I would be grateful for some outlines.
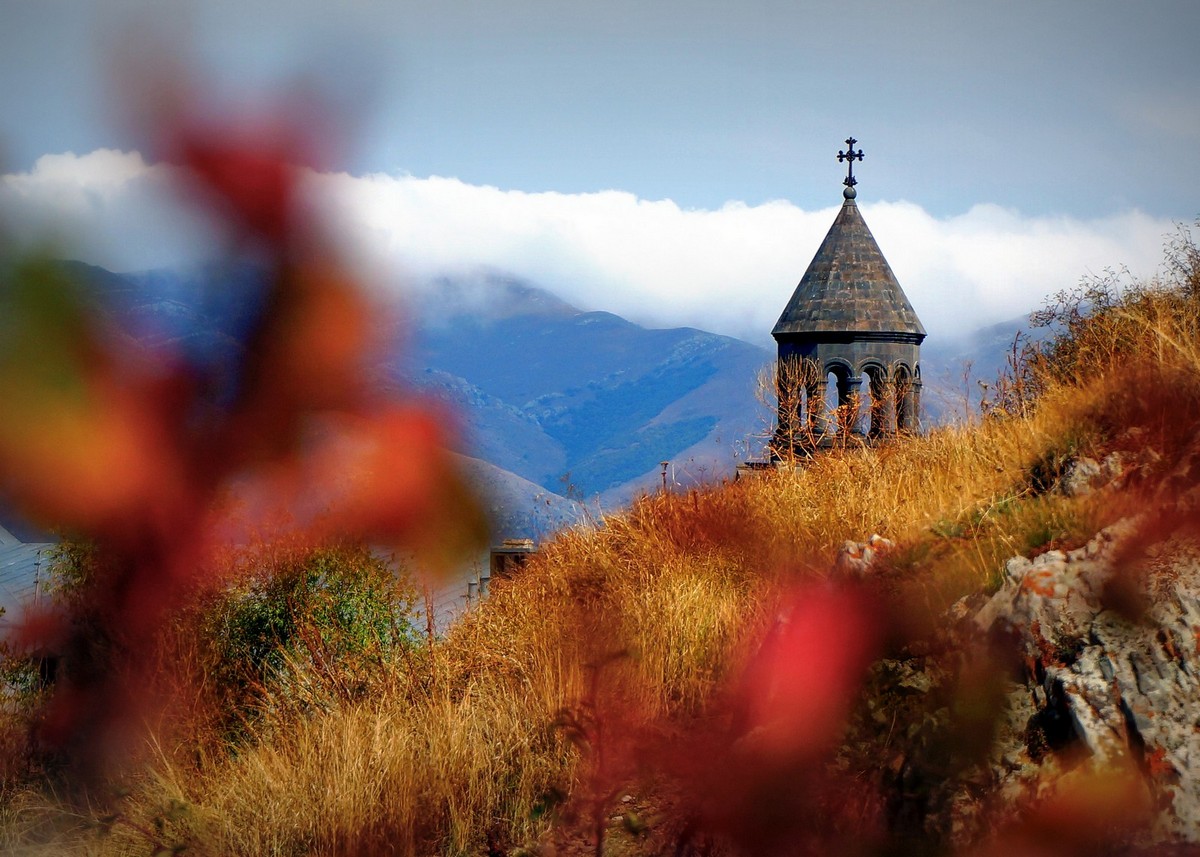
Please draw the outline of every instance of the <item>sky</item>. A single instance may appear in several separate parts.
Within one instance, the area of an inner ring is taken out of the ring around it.
[[[112,71],[149,46],[164,44],[201,79],[211,101],[245,116],[303,86],[326,96],[345,144],[334,161],[308,174],[308,187],[355,259],[387,288],[447,272],[500,271],[551,289],[585,309],[606,309],[651,325],[691,325],[763,342],[841,204],[842,168],[835,159],[850,134],[867,155],[855,169],[863,214],[931,335],[948,336],[1023,313],[1087,275],[1126,265],[1136,276],[1153,275],[1166,236],[1200,216],[1200,61],[1200,5],[1193,0],[948,2],[703,2],[484,0],[397,1],[0,0],[0,219],[18,239],[56,233],[73,255],[118,270],[185,264],[205,255],[204,224],[170,200],[168,173],[124,120],[129,80]]]

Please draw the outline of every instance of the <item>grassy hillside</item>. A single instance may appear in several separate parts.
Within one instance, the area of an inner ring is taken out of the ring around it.
[[[1176,264],[1162,282],[1094,286],[1061,299],[1047,315],[1064,333],[1018,361],[994,389],[986,417],[873,448],[851,448],[818,457],[802,468],[682,493],[647,495],[597,527],[568,530],[547,545],[517,579],[494,582],[493,595],[442,638],[367,645],[331,662],[302,634],[281,646],[277,667],[250,682],[233,718],[208,676],[191,705],[169,709],[145,735],[137,761],[81,801],[64,799],[52,762],[8,779],[2,802],[4,847],[16,853],[147,854],[182,848],[197,854],[947,853],[950,831],[924,828],[899,810],[904,784],[888,777],[889,749],[920,733],[921,711],[898,705],[879,716],[861,681],[871,663],[896,651],[930,651],[955,601],[996,586],[1006,558],[1081,545],[1102,527],[1140,506],[1194,443],[1200,404],[1200,259],[1186,235],[1170,249]],[[954,726],[942,744],[920,750],[966,781],[970,762],[990,741],[989,678],[963,675],[945,704]],[[1054,488],[1070,460],[1118,450],[1140,463],[1121,491],[1070,496]],[[896,545],[865,580],[838,578],[829,571],[842,545],[876,533]],[[222,632],[181,621],[167,649],[204,652]],[[1062,825],[1093,823],[1085,813],[1066,817]],[[1068,836],[1043,830],[1041,845]]]
[[[466,418],[468,441],[478,447],[477,454],[552,491],[561,489],[565,477],[583,497],[602,495],[620,505],[657,475],[660,460],[673,460],[690,483],[706,472],[732,472],[735,455],[729,440],[747,438],[758,420],[753,386],[744,380],[768,362],[769,355],[755,345],[693,329],[647,329],[606,312],[584,312],[558,301],[544,291],[497,277],[445,281],[420,301],[422,323],[414,339],[414,363],[438,369],[418,374],[415,382],[458,405]]]

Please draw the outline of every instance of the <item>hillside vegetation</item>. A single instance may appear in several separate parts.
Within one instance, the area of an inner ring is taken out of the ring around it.
[[[424,639],[397,620],[414,596],[407,582],[389,584],[372,558],[352,545],[255,550],[229,561],[230,586],[179,597],[157,633],[132,639],[154,651],[152,670],[137,661],[138,692],[170,704],[126,709],[121,763],[22,739],[58,728],[41,704],[56,691],[8,660],[21,695],[10,700],[1,813],[4,850],[22,854],[552,854],[981,853],[1014,853],[1012,842],[1056,843],[1054,853],[1095,853],[1095,840],[1076,836],[1078,827],[1102,827],[1107,848],[1137,841],[1135,832],[1106,832],[1116,780],[1097,780],[1081,801],[1062,804],[1057,829],[1030,828],[1045,821],[1005,809],[974,774],[994,732],[1001,666],[956,674],[934,705],[948,726],[922,745],[929,706],[887,697],[875,663],[936,650],[956,601],[997,587],[1007,558],[1081,546],[1101,528],[1140,508],[1194,446],[1200,410],[1200,256],[1186,231],[1169,248],[1167,274],[1152,283],[1095,282],[1053,304],[1046,313],[1064,332],[1036,351],[1017,353],[979,420],[878,446],[830,452],[799,468],[681,493],[653,493],[593,527],[565,531],[439,640]],[[1071,496],[1056,489],[1072,461],[1120,450],[1139,463],[1123,488]],[[938,826],[925,780],[898,776],[901,768],[962,783],[971,800],[996,811],[967,831]],[[874,533],[896,545],[864,575],[831,572],[846,541],[864,542]],[[108,668],[121,673],[129,641],[109,629]],[[68,558],[76,579],[96,572],[87,554]]]

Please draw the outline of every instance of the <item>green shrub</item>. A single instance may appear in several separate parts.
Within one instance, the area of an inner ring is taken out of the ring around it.
[[[417,595],[403,570],[393,570],[389,563],[362,545],[331,545],[270,556],[252,549],[235,560],[234,585],[220,592],[200,609],[200,631],[209,643],[211,678],[235,709],[243,711],[269,693],[312,703],[332,697],[351,698],[362,695],[389,663],[412,647],[416,637],[411,621]]]
[[[158,659],[164,672],[194,671],[198,685],[204,687],[219,730],[227,738],[265,704],[323,704],[331,700],[360,698],[398,656],[407,656],[417,638],[411,622],[417,595],[405,572],[365,547],[349,543],[305,546],[263,543],[238,550],[197,587],[159,639]],[[104,575],[119,580],[119,573],[91,543],[65,539],[53,550],[46,590],[53,602],[72,609],[74,633],[97,633],[91,625],[91,605],[79,602],[89,583]],[[44,697],[46,676],[39,660],[6,646],[0,649],[0,673],[6,722],[19,725],[32,722]],[[78,664],[65,652],[57,674],[66,678],[96,671],[119,671],[125,661],[122,639],[104,639],[87,663]]]

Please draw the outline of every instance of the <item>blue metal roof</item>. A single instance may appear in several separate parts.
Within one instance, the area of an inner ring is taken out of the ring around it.
[[[8,625],[19,615],[21,606],[32,601],[38,592],[40,581],[44,579],[53,543],[24,543],[0,526],[0,606],[6,611],[0,618],[0,627]]]

